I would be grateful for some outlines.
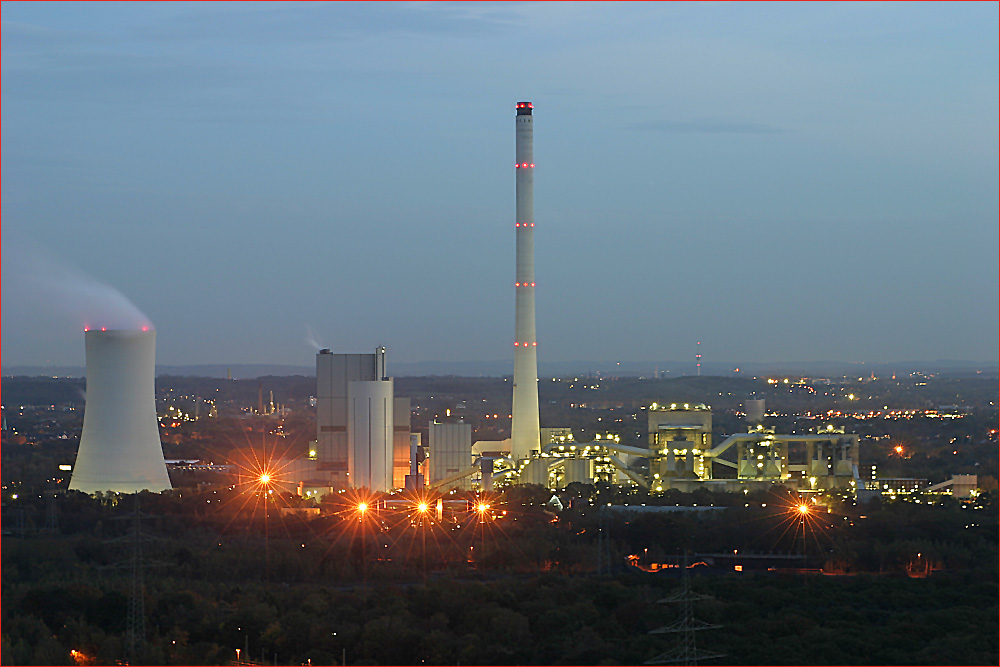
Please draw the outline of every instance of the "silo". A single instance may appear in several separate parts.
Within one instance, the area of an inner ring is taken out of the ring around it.
[[[87,380],[87,391],[83,429],[77,457],[69,488],[87,493],[106,492],[132,493],[143,490],[158,492],[171,489],[160,440],[156,415],[154,389],[155,365],[155,331],[148,327],[138,330],[90,330],[85,333]]]

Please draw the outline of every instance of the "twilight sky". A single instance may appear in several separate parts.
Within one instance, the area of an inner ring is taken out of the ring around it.
[[[779,361],[996,360],[998,332],[998,3],[833,4],[598,3],[2,3],[2,364],[84,364],[82,327],[135,321],[128,300],[157,327],[159,364],[276,363],[311,365],[317,346],[355,353],[387,345],[391,362],[512,359],[514,325],[514,103],[534,102],[537,313],[540,360],[688,360],[699,340],[706,360],[740,363]]]

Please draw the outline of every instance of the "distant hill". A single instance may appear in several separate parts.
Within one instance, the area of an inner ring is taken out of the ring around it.
[[[807,362],[729,363],[703,363],[700,375],[753,377],[768,376],[838,377],[860,377],[910,374],[914,372],[960,376],[998,377],[998,361],[980,362],[960,360],[936,360],[882,363],[822,361]],[[692,362],[620,361],[577,361],[539,362],[539,377],[595,376],[658,377],[669,378],[697,375],[697,370]],[[388,369],[391,376],[402,377],[450,376],[469,377],[500,377],[513,375],[513,360],[469,361],[393,362],[390,354]],[[213,365],[157,365],[156,375],[249,379],[268,376],[315,376],[314,365],[249,364]],[[3,366],[2,376],[33,376],[84,377],[85,369],[81,366]]]
[[[268,376],[293,376],[298,375],[315,376],[315,368],[311,366],[279,365],[271,364],[199,365],[190,365],[178,366],[157,364],[156,369],[156,376],[195,377],[226,378],[231,375],[232,379],[250,379]],[[54,366],[50,367],[34,366],[4,366],[2,372],[3,377],[22,376],[85,377],[85,366]]]

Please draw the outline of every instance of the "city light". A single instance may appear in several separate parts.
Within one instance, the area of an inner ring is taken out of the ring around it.
[[[799,504],[798,509],[799,513],[804,515],[809,513],[809,509],[808,505],[803,504]]]
[[[86,665],[93,664],[93,662],[87,655],[80,651],[73,649],[70,652],[70,656],[73,661],[73,664],[78,665]]]

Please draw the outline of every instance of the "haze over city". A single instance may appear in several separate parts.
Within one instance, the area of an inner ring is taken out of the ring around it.
[[[995,363],[998,337],[998,4],[759,4],[3,3],[2,22],[3,365],[83,365],[83,327],[149,320],[157,329],[157,361],[166,364],[259,363],[310,365],[320,346],[353,353],[385,345],[393,362],[502,360],[513,358],[514,204],[512,116],[516,100],[534,101],[538,361],[693,359],[698,340],[707,359],[730,362],[960,360]]]

